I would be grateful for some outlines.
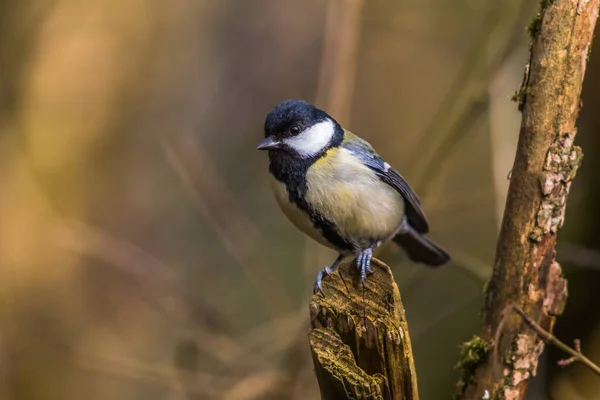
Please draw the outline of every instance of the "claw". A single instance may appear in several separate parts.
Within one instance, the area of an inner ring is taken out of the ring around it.
[[[329,275],[328,267],[325,267],[323,270],[318,273],[313,289],[313,293],[315,294],[319,292],[323,294],[324,294],[322,286],[322,282],[323,276],[325,276]]]
[[[337,269],[338,266],[343,257],[341,254],[334,262],[330,267],[326,266],[318,273],[313,289],[313,293],[316,294],[317,292],[324,293],[322,286],[322,281],[325,276],[328,276]]]

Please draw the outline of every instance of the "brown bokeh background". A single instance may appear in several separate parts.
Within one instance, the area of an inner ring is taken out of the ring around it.
[[[33,0],[28,2],[1,0],[0,13],[0,399],[310,399],[319,397],[307,340],[309,296],[316,273],[335,256],[301,236],[281,214],[269,192],[266,155],[253,150],[262,136],[263,119],[271,107],[286,98],[303,98],[329,110],[340,122],[372,143],[386,160],[400,170],[421,196],[432,227],[431,236],[452,252],[453,264],[435,271],[410,264],[391,246],[377,254],[393,268],[406,308],[414,346],[422,400],[451,398],[457,378],[458,345],[478,332],[484,282],[489,276],[520,120],[516,105],[508,100],[520,84],[529,40],[525,29],[537,6],[525,0],[477,1],[246,0],[198,1]],[[581,337],[584,352],[600,363],[600,219],[599,200],[600,54],[594,51],[585,82],[578,140],[586,156],[573,188],[558,254],[569,279],[570,299],[555,333],[566,342]],[[551,348],[543,357],[528,398],[562,400],[600,399],[600,379],[577,364],[561,370],[555,364],[563,355]]]

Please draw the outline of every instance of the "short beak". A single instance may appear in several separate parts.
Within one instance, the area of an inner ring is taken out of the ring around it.
[[[280,144],[281,143],[275,140],[270,136],[260,142],[257,147],[257,150],[267,150],[279,148]]]

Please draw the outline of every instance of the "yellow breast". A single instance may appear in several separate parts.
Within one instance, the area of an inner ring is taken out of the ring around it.
[[[345,149],[331,149],[326,156],[318,160],[307,172],[307,201],[317,209],[325,218],[334,223],[341,236],[361,240],[373,239],[385,241],[395,234],[402,220],[404,213],[404,205],[401,195],[394,189],[379,179],[371,169],[364,165]]]

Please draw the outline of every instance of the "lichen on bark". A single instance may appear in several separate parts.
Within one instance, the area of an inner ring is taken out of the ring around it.
[[[572,182],[583,158],[581,147],[573,145],[576,131],[557,134],[548,151],[540,181],[541,189],[543,197],[536,218],[536,224],[530,232],[530,238],[539,243],[543,236],[550,233],[555,233],[563,226],[567,199]]]

